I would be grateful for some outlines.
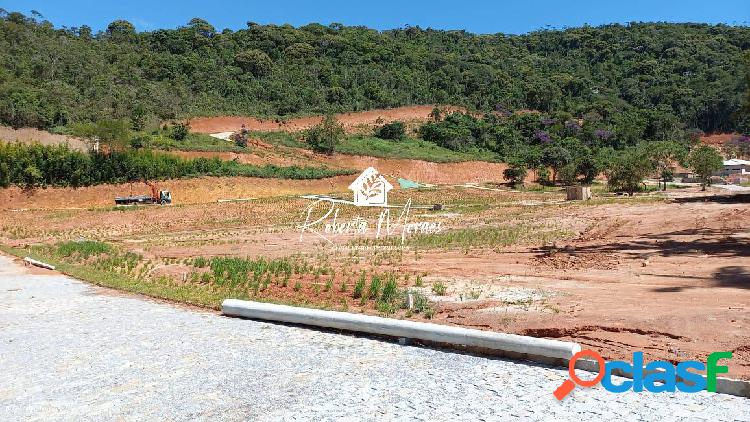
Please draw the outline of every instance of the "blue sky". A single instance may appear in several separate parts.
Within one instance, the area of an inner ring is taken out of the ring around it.
[[[106,28],[107,24],[116,19],[129,19],[140,31],[181,26],[194,17],[202,17],[219,29],[227,28],[238,29],[244,28],[247,21],[263,23],[302,25],[312,22],[327,24],[337,22],[349,25],[361,25],[381,29],[401,27],[408,24],[441,29],[463,29],[477,33],[523,33],[549,26],[559,28],[586,24],[595,25],[614,22],[649,21],[722,23],[748,25],[750,21],[750,3],[746,0],[701,0],[664,1],[652,0],[608,1],[572,0],[564,1],[542,0],[491,1],[481,0],[433,0],[429,1],[391,0],[364,1],[350,0],[318,1],[250,0],[246,1],[232,0],[136,0],[132,1],[80,0],[59,1],[49,0],[0,0],[0,7],[10,11],[38,11],[57,26],[79,26],[85,23],[97,30]]]

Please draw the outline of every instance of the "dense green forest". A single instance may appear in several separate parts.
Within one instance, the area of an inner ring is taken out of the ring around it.
[[[402,105],[435,103],[462,105],[481,112],[508,113],[526,109],[538,110],[561,121],[572,118],[597,121],[603,130],[615,130],[621,126],[642,128],[641,138],[669,139],[673,132],[694,129],[708,132],[747,129],[740,114],[745,88],[743,54],[750,46],[750,27],[696,24],[638,23],[537,31],[523,35],[476,35],[461,31],[443,31],[410,27],[379,32],[368,28],[312,24],[297,28],[287,25],[260,25],[250,22],[244,30],[218,30],[198,17],[180,28],[138,33],[128,21],[113,21],[104,32],[95,33],[88,27],[57,28],[37,13],[30,16],[0,10],[0,121],[5,124],[45,128],[106,119],[128,119],[136,123],[197,115],[244,114],[267,116],[361,110]]]

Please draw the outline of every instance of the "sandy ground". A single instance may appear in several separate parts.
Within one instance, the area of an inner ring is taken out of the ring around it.
[[[45,145],[53,145],[67,143],[73,149],[82,150],[86,150],[86,144],[81,140],[77,138],[62,135],[58,135],[45,131],[29,128],[14,129],[10,127],[0,125],[0,141],[28,143],[39,143]]]
[[[238,131],[243,123],[248,130],[259,131],[299,131],[308,129],[322,121],[322,116],[316,116],[281,120],[259,119],[248,116],[218,116],[216,117],[201,117],[193,118],[188,121],[192,131],[206,134],[230,131]],[[349,131],[356,131],[360,127],[370,127],[397,120],[406,122],[423,121],[430,119],[429,115],[436,105],[422,105],[420,106],[407,106],[390,109],[378,109],[359,112],[343,113],[335,115],[336,119]],[[465,109],[453,106],[440,106],[446,113]]]

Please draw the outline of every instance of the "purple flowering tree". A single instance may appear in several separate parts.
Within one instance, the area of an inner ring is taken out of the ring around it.
[[[541,130],[537,130],[534,134],[534,138],[543,144],[546,144],[552,142],[552,139],[548,132]]]

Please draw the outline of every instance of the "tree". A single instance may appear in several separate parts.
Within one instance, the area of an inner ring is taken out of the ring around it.
[[[513,163],[508,168],[503,171],[503,175],[504,179],[510,183],[514,187],[521,185],[522,186],[527,174],[527,170],[526,167],[519,163]]]
[[[215,28],[205,20],[197,17],[191,19],[188,24],[187,27],[203,37],[210,38],[214,36],[216,32]]]
[[[443,112],[442,111],[439,107],[434,107],[430,113],[429,116],[434,122],[438,122],[441,120]]]
[[[23,185],[25,189],[32,189],[39,186],[43,181],[43,175],[41,171],[33,164],[29,164],[23,171]]]
[[[750,50],[744,54],[744,64],[745,70],[744,74],[746,90],[745,88],[744,98],[742,106],[736,115],[736,121],[739,130],[746,134],[750,133]]]
[[[106,33],[116,39],[120,39],[124,40],[132,38],[136,33],[135,28],[133,24],[126,20],[115,20],[109,24],[106,30]]]
[[[314,151],[332,155],[335,151],[337,145],[345,134],[344,129],[337,121],[333,115],[329,114],[324,117],[321,123],[308,130],[306,136],[306,141]]]
[[[183,123],[177,123],[173,126],[172,126],[170,135],[172,139],[180,141],[186,139],[188,135],[190,130],[190,125]]]
[[[684,146],[675,142],[667,141],[657,141],[648,144],[647,148],[657,172],[663,184],[663,190],[667,190],[667,182],[673,178],[672,168],[675,163],[684,160],[686,155],[686,150]]]
[[[133,131],[141,131],[145,128],[146,122],[147,113],[145,109],[142,104],[137,104],[132,110],[130,120],[131,118],[131,123]]]
[[[713,173],[721,169],[723,165],[723,160],[720,154],[713,148],[707,145],[700,145],[692,150],[688,158],[688,164],[693,171],[697,174],[702,186],[702,191],[705,191],[707,185],[710,185],[710,179]]]
[[[375,136],[382,139],[395,140],[399,140],[404,137],[406,132],[404,123],[400,121],[396,121],[389,123],[385,124],[375,130]]]
[[[106,119],[96,122],[93,126],[93,137],[98,138],[103,144],[108,144],[111,149],[122,148],[126,146],[130,139],[130,123],[125,119]]]
[[[267,54],[261,50],[253,49],[255,50],[243,51],[234,56],[236,64],[246,72],[250,73],[257,77],[262,77],[270,74],[273,68],[273,62]]]
[[[552,179],[553,183],[557,181],[557,174],[561,168],[571,163],[573,160],[571,153],[566,148],[559,146],[553,146],[544,150],[542,157],[542,164],[543,164],[553,169],[553,177]]]
[[[646,177],[654,171],[654,167],[653,162],[648,155],[641,148],[631,147],[621,153],[611,161],[611,167],[607,170],[608,184],[611,190],[621,190],[626,192],[631,196],[638,190]]]

